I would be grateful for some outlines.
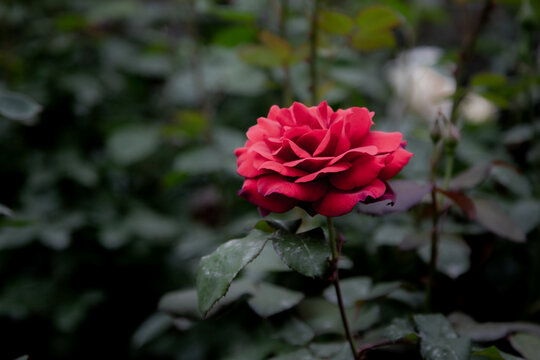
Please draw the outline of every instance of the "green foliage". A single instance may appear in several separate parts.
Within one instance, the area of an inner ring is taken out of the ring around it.
[[[310,101],[310,2],[233,0],[146,1],[29,0],[0,2],[0,172],[3,186],[0,195],[0,314],[1,359],[93,359],[105,357],[124,359],[236,360],[301,359],[350,360],[329,265],[330,252],[320,216],[311,216],[298,209],[261,220],[256,208],[236,194],[243,181],[237,173],[234,150],[246,142],[245,131],[273,105],[290,106],[282,101]],[[376,113],[372,130],[401,131],[415,155],[395,183],[396,200],[358,206],[359,211],[334,219],[342,248],[339,265],[343,298],[355,341],[365,359],[410,358],[537,359],[540,315],[540,188],[540,179],[538,38],[539,5],[533,1],[500,0],[479,33],[464,72],[465,92],[490,101],[497,108],[488,120],[473,122],[461,113],[456,124],[461,136],[454,160],[454,170],[445,188],[446,154],[440,154],[434,187],[430,180],[433,147],[429,135],[430,122],[415,107],[428,105],[453,75],[483,1],[319,1],[318,93],[335,108],[365,106]],[[423,315],[433,217],[430,194],[434,188],[438,196],[440,239],[431,307],[448,315]],[[427,51],[417,58],[407,51],[427,44],[439,47],[440,56],[431,63]],[[199,276],[202,297],[196,294],[198,265],[214,276]],[[440,95],[443,109],[455,98],[451,92]],[[432,70],[440,83],[426,92]],[[411,72],[422,71],[421,81],[410,81]]]

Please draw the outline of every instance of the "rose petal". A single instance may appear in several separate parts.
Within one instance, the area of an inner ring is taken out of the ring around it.
[[[240,148],[235,150],[235,154],[237,157],[237,173],[242,176],[247,177],[255,177],[261,174],[261,171],[254,167],[254,162],[252,158],[256,155],[254,153],[250,153],[247,148]]]
[[[260,171],[265,170],[270,170],[278,173],[281,175],[291,177],[298,177],[308,175],[309,173],[303,170],[292,167],[287,167],[280,163],[273,161],[266,161],[256,169]]]
[[[377,147],[373,146],[363,146],[357,148],[351,149],[332,159],[329,163],[329,165],[335,164],[336,163],[342,160],[345,160],[351,162],[355,159],[359,157],[361,155],[376,155],[377,153]]]
[[[285,161],[291,161],[294,159],[311,157],[310,153],[300,147],[289,139],[284,139],[281,147],[273,152],[272,155],[277,157]]]
[[[358,190],[346,192],[335,189],[329,190],[323,198],[313,204],[314,209],[320,214],[324,216],[331,216],[329,217],[340,216],[349,213],[355,206],[358,202],[363,201],[368,197],[371,197],[375,199],[380,197],[385,193],[386,187],[382,180],[376,179],[373,183]]]
[[[296,142],[300,147],[313,154],[316,149],[317,149],[319,145],[323,140],[328,132],[328,130],[318,129],[320,130],[313,130],[301,136]]]
[[[400,172],[403,167],[408,163],[413,154],[401,147],[399,147],[396,151],[391,154],[392,158],[390,162],[382,169],[378,177],[383,180],[387,180],[393,177]]]
[[[348,169],[352,166],[351,163],[345,162],[341,162],[343,163],[339,163],[332,166],[326,167],[316,172],[303,176],[299,178],[294,182],[299,183],[303,183],[315,180],[319,175],[332,173],[336,173],[347,170]]]
[[[271,107],[267,116],[268,119],[272,120],[276,120],[276,118],[281,111],[281,109],[279,106],[275,105],[271,106]]]
[[[307,125],[313,129],[320,129],[321,127],[318,120],[313,116],[308,108],[304,105],[295,101],[291,107],[297,125]]]
[[[392,152],[398,149],[400,146],[402,138],[402,134],[398,132],[392,132],[390,133],[378,131],[370,131],[364,138],[362,142],[362,146],[376,146],[378,150],[377,154]]]
[[[344,132],[346,136],[354,147],[357,147],[361,145],[366,145],[361,143],[362,139],[368,134],[369,130],[373,123],[372,118],[374,114],[373,112],[370,112],[365,108],[354,107],[346,110],[342,110],[344,119]]]
[[[385,156],[377,156],[362,155],[353,162],[351,168],[343,172],[338,173],[331,176],[330,179],[331,184],[337,188],[343,190],[350,190],[368,185],[375,180],[385,165]]]
[[[293,208],[297,204],[296,200],[287,197],[279,194],[274,194],[267,196],[263,196],[258,192],[256,179],[245,179],[242,189],[237,193],[241,196],[264,210],[277,213],[283,213]],[[261,212],[265,214],[265,211]]]
[[[319,181],[307,183],[297,184],[288,180],[287,178],[279,175],[275,175],[264,175],[257,179],[257,184],[259,193],[264,196],[268,196],[272,194],[280,194],[290,198],[302,201],[315,201],[321,198],[325,193],[327,189],[327,184]]]
[[[295,167],[310,172],[314,172],[319,170],[326,166],[333,157],[312,157],[308,158],[300,159],[292,161],[286,162],[283,164],[288,167]],[[331,165],[333,164],[328,164]]]

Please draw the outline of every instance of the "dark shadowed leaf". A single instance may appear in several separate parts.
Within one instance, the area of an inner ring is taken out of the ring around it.
[[[161,335],[168,329],[173,325],[173,319],[169,316],[165,314],[161,313],[156,313],[151,316],[144,321],[138,328],[132,337],[132,343],[137,349]]]
[[[307,232],[296,234],[289,233],[279,229],[272,237],[274,248],[284,263],[292,269],[308,277],[323,277],[329,267],[328,260],[330,256],[330,252],[323,232],[321,228],[317,228]]]
[[[348,16],[339,12],[331,11],[325,10],[327,11],[321,11],[319,19],[319,24],[322,29],[327,32],[331,34],[344,35],[348,34],[352,29],[354,25],[353,20]]]
[[[513,220],[510,216],[505,213],[496,202],[487,199],[477,198],[473,200],[476,209],[477,215],[476,221],[488,230],[501,237],[517,242],[524,242],[526,238],[523,232]]]
[[[302,219],[288,220],[267,219],[266,222],[275,230],[280,230],[280,229],[294,234],[298,230],[302,223]]]
[[[518,333],[510,337],[510,342],[515,349],[528,360],[540,360],[540,336],[536,336],[528,334],[522,333]]]
[[[20,121],[26,124],[31,124],[34,117],[41,111],[42,107],[32,99],[22,94],[14,93],[0,93],[0,114],[8,118],[8,119]]]
[[[291,308],[296,305],[302,300],[304,296],[302,293],[271,284],[267,283],[259,283],[255,288],[254,296],[249,299],[248,303],[253,310],[261,317],[268,317]]]
[[[510,215],[523,232],[527,233],[531,231],[540,224],[540,201],[533,199],[529,199],[518,202],[511,207]]]
[[[442,189],[437,188],[437,191],[441,193],[453,201],[457,205],[458,205],[463,212],[470,220],[474,220],[476,217],[476,210],[473,202],[469,197],[464,194],[460,192],[454,191],[446,191]]]
[[[487,179],[490,174],[492,167],[492,163],[488,163],[484,164],[476,165],[470,168],[459,174],[450,181],[449,188],[453,190],[463,190],[472,188],[478,185]]]
[[[427,184],[421,185],[414,182],[403,180],[397,180],[389,182],[389,184],[395,195],[395,200],[392,207],[392,200],[385,200],[369,204],[359,204],[357,208],[359,212],[374,215],[381,215],[398,212],[402,212],[406,211],[421,201],[425,195],[431,192],[432,186],[431,184]]]
[[[232,281],[244,267],[257,257],[262,250],[270,234],[254,229],[245,238],[231,240],[222,245],[213,253],[202,258],[199,264],[197,272],[197,287],[199,308],[204,318],[217,301],[226,294]]]

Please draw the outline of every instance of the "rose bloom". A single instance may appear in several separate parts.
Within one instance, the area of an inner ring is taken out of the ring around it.
[[[263,215],[269,212],[283,213],[298,205],[312,215],[316,213],[327,216],[339,216],[350,212],[358,202],[387,199],[391,191],[386,181],[396,175],[408,162],[412,154],[404,149],[405,143],[400,132],[371,131],[373,113],[365,108],[356,107],[334,111],[324,102],[318,106],[308,107],[300,103],[294,103],[289,109],[272,106],[267,117],[260,117],[256,124],[247,131],[247,141],[244,147],[236,149],[238,171],[245,179],[239,194],[259,207]]]

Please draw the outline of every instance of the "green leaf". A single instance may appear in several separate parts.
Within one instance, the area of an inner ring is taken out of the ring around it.
[[[2,204],[0,204],[0,215],[6,216],[9,217],[13,216],[13,214],[12,210]]]
[[[159,133],[156,128],[147,126],[132,126],[116,131],[107,141],[107,149],[113,160],[123,165],[129,165],[144,159],[152,153],[159,146]]]
[[[394,282],[382,283],[372,286],[372,282],[371,278],[365,277],[352,277],[340,281],[340,285],[341,289],[343,302],[346,307],[354,306],[356,302],[372,300],[387,295],[400,287],[400,282]],[[325,289],[323,294],[326,299],[332,303],[337,304],[337,299],[334,286],[332,285]]]
[[[440,314],[418,314],[413,316],[414,321],[422,337],[428,336],[438,338],[457,338],[457,335],[454,331],[449,322],[447,318]]]
[[[448,338],[426,337],[421,340],[420,351],[423,359],[428,360],[469,360],[471,349],[471,343],[470,339],[464,338]]]
[[[22,94],[16,93],[0,93],[0,114],[12,120],[20,121],[26,124],[31,124],[33,119],[42,109],[41,105],[40,105],[30,98]]]
[[[309,345],[309,349],[313,354],[319,358],[323,359],[340,360],[354,360],[353,355],[351,351],[350,346],[347,342],[330,342],[328,343],[314,343]]]
[[[388,30],[400,24],[401,20],[397,13],[390,8],[383,6],[374,5],[376,6],[371,6],[364,9],[358,14],[356,21],[358,27],[365,33],[375,33],[380,30]]]
[[[267,222],[272,228],[276,230],[280,230],[280,229],[294,234],[299,228],[302,224],[302,219],[286,220],[268,219]]]
[[[352,35],[352,43],[354,47],[360,50],[365,51],[372,51],[381,49],[386,48],[391,48],[395,47],[396,43],[393,33],[389,30],[383,30],[375,32],[366,31],[359,29]]]
[[[414,325],[409,319],[405,318],[398,318],[392,320],[391,324],[386,327],[383,331],[383,336],[394,342],[401,339],[406,338],[413,337],[417,337],[414,327]]]
[[[239,49],[238,55],[242,60],[249,64],[264,67],[276,67],[282,65],[282,60],[279,55],[274,52],[270,49],[264,46],[258,45],[248,45]]]
[[[259,255],[268,240],[269,234],[256,229],[253,229],[246,237],[229,241],[217,248],[215,252],[202,258],[199,264],[197,272],[197,287],[199,308],[204,318],[218,300],[224,296],[227,292],[231,283],[243,268]]]
[[[213,38],[212,41],[213,44],[223,46],[233,47],[243,43],[251,42],[256,38],[256,34],[255,29],[251,26],[230,26],[221,29]]]
[[[198,320],[202,319],[198,306],[198,298],[196,289],[188,289],[186,290],[180,290],[167,293],[161,298],[158,305],[158,309],[168,313],[175,317],[180,317],[192,320]],[[221,298],[217,302],[208,313],[207,318],[216,313],[221,309],[234,302],[246,294],[255,294],[255,289],[251,280],[245,279],[240,279],[232,282],[225,296]]]
[[[173,319],[169,316],[162,313],[157,313],[152,315],[143,322],[138,328],[132,337],[132,343],[137,349],[161,335],[168,329],[173,325]]]
[[[516,242],[525,242],[526,238],[524,233],[508,214],[504,212],[497,203],[491,200],[479,198],[473,199],[475,205],[477,216],[476,221],[485,228],[499,236]]]
[[[339,12],[326,10],[327,11],[321,11],[319,19],[318,19],[320,27],[325,31],[331,34],[344,35],[348,34],[352,30],[354,23],[352,19],[348,16]]]
[[[540,337],[528,334],[522,333],[518,333],[510,337],[510,342],[514,348],[528,360],[540,360]]]
[[[468,360],[470,355],[471,347],[471,341],[467,338],[459,338],[452,328],[447,318],[440,314],[428,314],[426,315],[414,315],[413,319],[417,327],[421,337],[421,353],[423,358],[427,360]]]
[[[315,336],[314,331],[307,324],[295,317],[290,317],[284,325],[276,332],[276,336],[281,339],[292,345],[304,345],[310,342]]]
[[[271,284],[267,283],[261,283],[257,286],[255,286],[255,291],[254,296],[249,299],[248,303],[253,310],[261,317],[268,317],[291,308],[298,304],[302,300],[304,296],[302,293]]]
[[[323,232],[321,228],[317,228],[307,232],[296,234],[292,234],[279,229],[272,237],[273,244],[274,248],[281,259],[288,267],[308,277],[323,277],[329,268],[328,260],[330,256],[330,252]]]

